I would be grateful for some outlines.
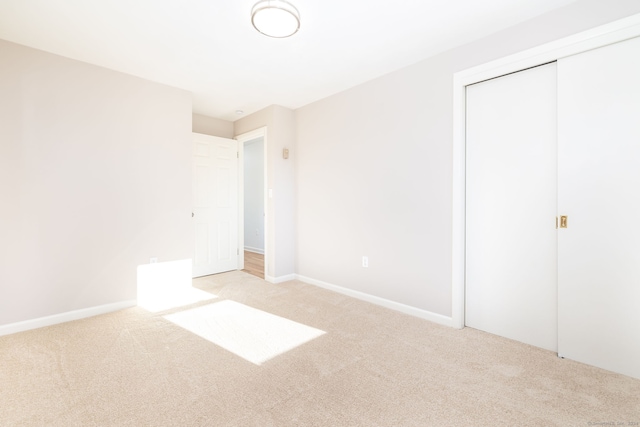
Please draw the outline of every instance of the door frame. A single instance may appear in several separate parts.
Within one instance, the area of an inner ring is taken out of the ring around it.
[[[268,172],[267,167],[268,163],[267,158],[268,148],[267,127],[265,126],[249,132],[238,135],[234,138],[238,141],[238,155],[239,159],[238,170],[238,236],[238,247],[243,250],[239,254],[238,270],[244,269],[244,143],[251,140],[262,137],[263,139],[263,183],[264,235],[264,277],[267,278],[267,267],[271,258],[271,251],[269,250],[268,239],[270,233],[268,229],[268,217],[269,213],[268,206]]]
[[[570,36],[490,62],[462,71],[455,73],[453,77],[453,183],[452,224],[452,307],[451,326],[462,329],[465,325],[466,232],[465,228],[466,220],[466,119],[466,102],[465,89],[468,85],[540,65],[589,50],[640,36],[640,13]]]

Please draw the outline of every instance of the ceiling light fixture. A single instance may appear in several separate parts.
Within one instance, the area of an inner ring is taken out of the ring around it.
[[[254,5],[252,9],[252,23],[256,30],[267,36],[275,38],[285,38],[293,35],[300,29],[300,16],[298,10],[291,4],[284,0],[261,0]]]

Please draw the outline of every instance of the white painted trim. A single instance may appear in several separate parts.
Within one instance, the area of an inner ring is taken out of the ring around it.
[[[244,247],[244,142],[261,137],[263,138],[263,170],[264,200],[263,204],[264,210],[264,241],[265,247],[262,253],[264,254],[264,269],[265,279],[267,276],[268,267],[270,264],[272,255],[268,249],[268,237],[273,231],[269,230],[268,179],[268,131],[266,126],[264,126],[249,132],[238,135],[234,138],[239,142],[239,156],[242,161],[239,164],[239,191],[240,206],[239,211],[239,236],[241,236],[241,240],[239,240],[239,247]],[[244,269],[244,254],[241,254],[241,263],[239,263],[239,269]]]
[[[82,309],[72,311],[44,317],[24,321],[0,326],[0,336],[12,334],[58,324],[90,317],[117,311],[128,308],[134,307],[138,304],[136,300],[129,300],[120,302]]]
[[[277,284],[289,281],[296,280],[298,275],[294,274],[288,274],[290,275],[286,275],[277,277],[269,276],[265,276],[265,280],[270,283]]]
[[[267,130],[267,126],[263,126],[261,127],[253,130],[236,136],[234,139],[243,142],[258,138],[265,135]]]
[[[238,144],[238,248],[243,248],[245,239],[244,234],[244,140],[240,140],[235,138]],[[244,252],[238,251],[238,270],[243,270],[245,267]]]
[[[358,291],[353,290],[304,276],[300,275],[296,275],[297,280],[351,297],[367,302],[423,319],[449,327],[453,327],[452,319],[446,316],[413,307]]]
[[[256,248],[245,246],[244,249],[246,251],[259,254],[264,254],[264,249]]]
[[[499,76],[557,60],[565,57],[570,56],[635,37],[640,36],[640,13],[620,20],[570,36],[505,57],[459,72],[454,74],[454,79],[458,79],[459,83],[463,86]]]
[[[464,327],[465,271],[465,229],[466,225],[465,212],[466,147],[465,137],[466,131],[465,114],[466,110],[465,89],[467,85],[546,63],[635,37],[640,36],[640,13],[626,18],[527,50],[453,74],[453,200],[452,261],[452,326],[459,328]]]

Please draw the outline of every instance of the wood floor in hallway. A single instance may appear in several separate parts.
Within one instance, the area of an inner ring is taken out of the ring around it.
[[[244,250],[245,263],[245,267],[243,271],[258,277],[264,279],[264,255],[257,253]]]

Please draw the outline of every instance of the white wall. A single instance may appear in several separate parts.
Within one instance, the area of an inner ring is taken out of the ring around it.
[[[192,128],[193,132],[203,134],[227,138],[234,138],[234,123],[232,122],[212,117],[202,115],[193,113],[192,118]]]
[[[191,212],[191,95],[184,91],[0,40],[0,275],[0,325],[4,325],[85,308],[136,299],[136,267],[154,257],[166,261],[192,258]]]
[[[264,142],[264,138],[260,137],[244,143],[244,243],[245,249],[255,252],[264,253]]]
[[[590,0],[578,2],[473,43],[450,51],[296,110],[297,256],[296,272],[305,277],[375,296],[437,314],[451,316],[452,248],[452,80],[455,72],[551,41],[639,12],[640,2],[627,0],[600,1]],[[369,269],[361,266],[362,255],[369,256]]]
[[[269,278],[276,279],[286,277],[295,273],[295,258],[296,254],[295,239],[295,163],[296,159],[295,148],[295,115],[293,111],[284,107],[273,105],[234,122],[234,131],[236,136],[266,126],[267,130],[266,144],[267,148],[266,158],[267,172],[267,188],[273,189],[273,197],[267,200],[268,221],[267,225],[267,239],[265,243],[267,255],[266,264],[266,272]],[[282,154],[283,147],[289,149],[289,159],[283,159]]]

